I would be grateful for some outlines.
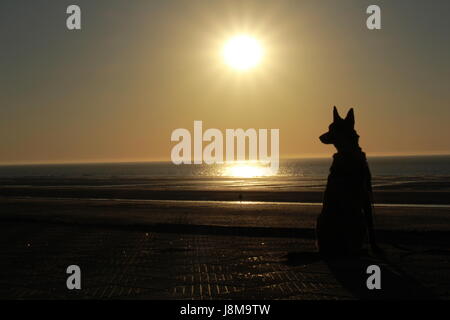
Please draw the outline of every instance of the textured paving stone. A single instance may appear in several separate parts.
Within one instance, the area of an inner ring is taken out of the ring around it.
[[[314,258],[314,240],[299,238],[280,238],[161,233],[90,227],[37,223],[20,224],[11,222],[1,224],[0,298],[20,299],[213,299],[357,299],[354,293],[343,285],[324,261]],[[430,280],[427,284],[444,299],[449,297],[449,259],[444,253],[435,255],[431,252],[427,255],[394,255],[399,263],[407,264],[421,278]],[[82,290],[69,291],[66,287],[66,267],[73,264],[79,265],[82,271]],[[299,254],[293,262],[288,257]],[[440,269],[437,275],[432,263]]]
[[[325,273],[319,275],[310,273],[310,268],[303,266],[293,267],[286,265],[286,255],[290,249],[296,249],[305,244],[303,240],[270,239],[203,235],[178,235],[73,227],[54,224],[50,225],[36,224],[29,230],[31,226],[3,225],[0,267],[2,271],[0,286],[1,297],[25,299],[38,298],[100,298],[193,299],[283,298],[320,296],[320,290],[331,290],[336,295],[347,294]],[[72,264],[79,265],[82,271],[82,291],[70,291],[66,289],[66,267]],[[328,285],[318,283],[324,280]]]

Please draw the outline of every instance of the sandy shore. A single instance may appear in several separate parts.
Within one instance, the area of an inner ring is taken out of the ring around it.
[[[312,179],[297,177],[267,177],[250,179],[218,177],[158,177],[85,177],[43,176],[41,177],[28,177],[0,178],[0,197],[20,197],[116,199],[170,200],[252,201],[321,203],[326,179]],[[379,177],[373,180],[374,190],[374,202],[380,204],[423,204],[450,205],[450,185],[448,177],[407,178]]]
[[[164,200],[200,200],[223,201],[237,201],[240,199],[247,201],[292,202],[321,203],[323,196],[323,191],[300,188],[295,191],[254,190],[243,188],[235,188],[231,190],[179,190],[173,189],[169,190],[141,187],[143,186],[115,186],[111,187],[97,186],[92,187],[82,186],[0,186],[0,196],[7,197],[49,197],[64,198],[121,199]],[[450,192],[426,191],[395,191],[374,191],[374,203],[385,204],[427,204],[450,205]]]
[[[0,272],[5,276],[0,282],[0,298],[63,298],[224,299],[280,299],[429,298],[450,298],[450,235],[450,213],[448,208],[392,207],[380,207],[376,209],[377,230],[381,245],[387,254],[383,257],[367,255],[357,261],[333,263],[321,259],[314,250],[314,223],[321,205],[303,205],[295,203],[196,201],[49,199],[1,197],[0,244],[3,255],[0,264]],[[364,267],[375,263],[382,267],[386,286],[380,293],[369,292],[361,285],[365,283]],[[84,272],[83,290],[71,293],[65,286],[65,268],[71,264],[78,264]]]

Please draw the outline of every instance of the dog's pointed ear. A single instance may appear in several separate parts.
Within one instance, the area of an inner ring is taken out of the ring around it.
[[[354,111],[352,107],[348,112],[346,117],[345,120],[346,121],[351,124],[352,128],[353,127],[355,122],[354,115]]]
[[[336,106],[334,106],[333,111],[333,121],[335,122],[341,119],[342,119],[339,114],[337,109]]]

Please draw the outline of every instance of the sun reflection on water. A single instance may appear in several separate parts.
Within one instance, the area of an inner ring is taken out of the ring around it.
[[[274,174],[270,167],[271,166],[266,166],[261,164],[257,162],[238,162],[234,163],[230,163],[225,166],[222,173],[223,176],[239,177],[244,178],[248,178],[268,176],[273,176]]]

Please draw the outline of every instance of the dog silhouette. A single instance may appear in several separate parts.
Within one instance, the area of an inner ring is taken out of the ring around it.
[[[362,251],[366,238],[374,251],[379,251],[375,241],[372,211],[372,196],[371,175],[365,154],[359,146],[359,137],[354,128],[355,121],[353,108],[350,109],[345,119],[341,118],[335,106],[333,112],[333,121],[329,126],[329,131],[320,136],[320,141],[325,144],[333,144],[337,150],[333,157],[324,197],[322,210],[317,220],[316,231],[317,246],[320,253],[326,256],[358,255]]]

